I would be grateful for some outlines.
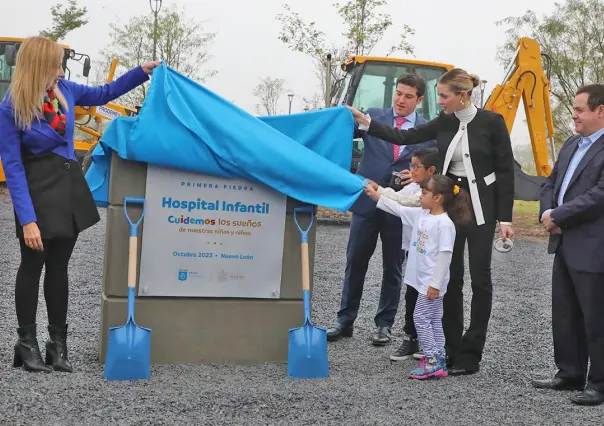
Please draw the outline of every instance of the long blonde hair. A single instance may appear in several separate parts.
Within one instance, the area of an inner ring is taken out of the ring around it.
[[[17,55],[16,64],[9,95],[17,127],[23,129],[29,129],[34,119],[39,119],[38,115],[43,113],[44,96],[49,82],[55,79],[58,64],[62,62],[64,51],[57,43],[47,38],[37,36],[25,39],[21,45]],[[64,97],[57,87],[54,91],[56,97],[66,111],[68,107]]]

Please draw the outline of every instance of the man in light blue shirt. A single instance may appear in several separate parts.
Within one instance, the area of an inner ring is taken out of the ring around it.
[[[559,370],[553,378],[533,381],[534,387],[557,390],[576,390],[581,391],[570,399],[573,403],[583,405],[597,405],[604,402],[604,305],[604,85],[594,84],[583,87],[577,91],[573,108],[573,118],[577,135],[568,139],[560,151],[558,159],[542,190],[540,203],[541,221],[545,229],[550,233],[548,251],[555,254],[552,277],[552,322],[555,363]]]
[[[558,205],[562,205],[564,202],[564,197],[569,183],[575,172],[581,160],[589,149],[604,133],[604,128],[603,128],[588,136],[582,136],[579,141],[577,149],[574,153],[565,174],[562,182],[557,200]],[[542,214],[541,220],[543,221],[545,214],[549,215],[552,209],[548,209]],[[557,232],[559,232],[559,228],[555,227]],[[551,220],[551,216],[549,216]]]

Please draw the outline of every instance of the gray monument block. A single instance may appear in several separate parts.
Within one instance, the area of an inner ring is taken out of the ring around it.
[[[112,154],[109,178],[108,200],[110,205],[123,205],[125,197],[138,197],[145,198],[146,188],[147,163],[132,161],[122,159],[115,151]]]
[[[284,300],[207,299],[185,298],[137,298],[135,305],[135,320],[138,325],[151,328],[151,363],[156,364],[207,363],[242,365],[269,362],[287,362],[289,328],[300,327],[304,321],[302,301]],[[100,361],[105,362],[109,327],[123,325],[127,319],[127,298],[108,298],[103,294],[101,312]]]
[[[302,325],[304,319],[303,312],[301,281],[301,235],[294,221],[294,208],[303,203],[288,197],[287,202],[280,295],[280,299],[155,297],[136,297],[135,317],[138,324],[152,328],[151,359],[153,364],[176,363],[211,363],[244,364],[264,362],[283,362],[287,360],[288,340],[288,329]],[[124,197],[146,197],[146,163],[127,161],[113,153],[109,185],[109,204],[107,211],[104,269],[99,348],[101,361],[104,362],[109,328],[125,324],[127,311],[127,281],[129,238],[129,224],[125,217],[123,207]],[[316,236],[316,215],[313,226],[309,232],[309,253],[311,285],[312,290]],[[139,243],[137,257],[139,269],[137,273],[137,287],[139,279],[141,248],[144,243],[144,219],[138,227]],[[141,205],[133,205],[127,209],[134,222],[141,216]],[[305,213],[298,217],[301,228],[306,229],[309,222],[309,215]]]

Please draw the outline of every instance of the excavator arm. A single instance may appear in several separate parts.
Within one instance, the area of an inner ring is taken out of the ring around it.
[[[535,40],[524,37],[519,40],[517,44],[515,54],[508,68],[503,82],[494,88],[483,109],[495,111],[503,116],[509,132],[511,133],[521,99],[523,101],[536,169],[537,176],[528,175],[522,171],[520,164],[516,161],[515,180],[515,198],[520,200],[533,201],[538,200],[541,188],[546,178],[552,172],[548,157],[548,144],[552,159],[555,163],[556,155],[553,141],[554,131],[550,99],[551,85],[548,77],[543,70],[540,46]]]

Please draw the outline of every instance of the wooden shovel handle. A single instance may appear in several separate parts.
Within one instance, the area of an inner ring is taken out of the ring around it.
[[[309,247],[307,242],[303,242],[301,248],[302,248],[301,252],[302,274],[302,290],[310,290],[310,277],[309,254]]]
[[[129,248],[128,271],[128,287],[136,287],[137,263],[137,236],[130,236],[129,241]]]

